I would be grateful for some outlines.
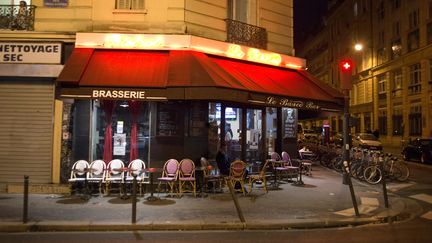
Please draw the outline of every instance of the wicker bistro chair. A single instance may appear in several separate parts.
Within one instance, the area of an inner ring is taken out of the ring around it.
[[[273,169],[275,172],[275,176],[278,177],[280,178],[278,179],[282,179],[283,175],[287,176],[289,179],[289,174],[290,170],[287,168],[288,164],[288,162],[284,160],[282,160],[280,155],[276,152],[272,152],[271,157],[271,158]],[[275,182],[276,184],[276,181]]]
[[[267,187],[267,172],[270,162],[271,161],[267,160],[266,161],[261,169],[258,174],[253,174],[249,175],[249,193],[251,193],[253,186],[253,184],[259,181],[261,182],[262,186],[262,187],[266,193],[268,192]]]
[[[100,195],[102,195],[102,184],[104,183],[106,170],[106,165],[104,161],[102,160],[94,160],[94,161],[90,163],[89,170],[87,174],[87,180],[90,185],[95,184],[99,185],[98,186],[98,190]]]
[[[125,180],[126,183],[131,184],[133,183],[134,176],[136,176],[137,184],[138,182],[140,195],[141,197],[143,194],[143,189],[142,191],[143,184],[149,184],[149,177],[147,172],[145,172],[146,167],[145,163],[141,160],[139,159],[135,159],[129,163],[128,168],[126,175]]]
[[[236,184],[240,184],[241,189],[236,189],[240,191],[245,195],[245,191],[244,186],[245,182],[246,164],[246,163],[240,160],[235,160],[237,161],[232,162],[230,166],[230,174],[228,178],[229,182],[232,184],[233,188],[234,188]]]
[[[178,178],[179,182],[179,193],[181,197],[183,193],[184,192],[193,192],[193,193],[196,198],[196,184],[195,171],[195,167],[194,162],[190,159],[184,159],[180,161],[179,168],[179,174]],[[192,188],[189,190],[186,189],[188,185]]]
[[[178,181],[179,167],[179,162],[175,159],[169,159],[169,160],[165,162],[162,173],[162,176],[158,178],[159,182],[158,188],[158,192],[160,192],[160,188],[162,182],[169,186],[169,193],[172,195],[174,193],[176,182]]]
[[[89,166],[88,162],[84,160],[78,160],[72,166],[70,178],[68,180],[71,194],[77,190],[79,186],[83,187],[86,181],[86,176],[87,170]]]
[[[105,184],[106,194],[109,195],[112,187],[112,184],[116,184],[118,185],[120,194],[122,193],[122,183],[124,183],[124,174],[125,172],[124,167],[125,167],[123,162],[122,161],[118,159],[114,159],[109,162],[107,166],[107,170],[105,176]]]
[[[312,176],[312,160],[310,159],[305,158],[305,154],[307,154],[303,152],[299,152],[299,156],[301,160],[300,160],[302,164],[302,173],[306,174],[304,175]],[[313,154],[313,153],[308,151],[307,153],[309,154]]]
[[[284,151],[282,153],[282,160],[285,161],[286,161],[285,167],[287,170],[287,174],[292,180],[292,178],[296,178],[296,180],[298,180],[298,176],[300,172],[300,167],[293,164],[293,163],[288,153]]]

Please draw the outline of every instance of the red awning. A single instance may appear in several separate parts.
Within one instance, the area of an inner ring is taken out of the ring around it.
[[[61,94],[80,94],[80,90],[87,92],[93,88],[114,88],[145,89],[148,95],[164,96],[168,99],[194,99],[232,101],[246,103],[254,102],[257,104],[291,106],[286,103],[300,101],[304,102],[311,101],[330,108],[341,108],[342,95],[337,91],[330,88],[303,71],[289,69],[225,58],[217,57],[194,51],[181,51],[177,50],[163,51],[88,49],[77,48],[74,51],[57,80],[61,89]],[[269,103],[268,100],[275,98],[275,103]]]

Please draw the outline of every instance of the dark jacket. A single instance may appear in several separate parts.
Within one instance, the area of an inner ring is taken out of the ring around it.
[[[223,153],[219,151],[218,152],[216,156],[216,162],[219,170],[222,175],[229,175],[230,167],[230,163],[228,158],[226,154],[227,153]]]

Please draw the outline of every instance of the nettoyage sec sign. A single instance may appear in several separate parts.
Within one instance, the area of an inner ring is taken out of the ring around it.
[[[0,63],[28,63],[51,64],[59,64],[61,60],[61,43],[30,43],[24,42],[18,43],[0,42]]]

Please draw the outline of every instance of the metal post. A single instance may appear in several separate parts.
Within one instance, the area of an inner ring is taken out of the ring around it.
[[[351,196],[356,216],[359,216],[358,206],[356,200],[355,194],[352,183],[349,170],[350,166],[350,152],[349,131],[349,95],[348,90],[344,90],[344,113],[343,134],[343,138],[344,144],[343,155],[344,163],[343,161],[344,168],[343,173],[347,183],[349,186]]]
[[[23,210],[23,223],[27,223],[28,219],[28,194],[29,180],[29,176],[25,175],[24,178],[24,192],[23,197],[24,195]]]
[[[244,223],[245,221],[245,219],[240,207],[238,200],[234,192],[233,186],[230,180],[228,179],[226,179],[226,183],[228,186],[234,202],[237,212],[241,222]]]
[[[382,162],[380,166],[381,167],[382,179],[381,178],[383,188],[383,192],[385,207],[388,208],[389,208],[388,198],[386,186],[386,173]],[[385,162],[384,160],[383,162]]]
[[[136,222],[136,208],[137,200],[136,195],[137,179],[136,180],[137,175],[133,174],[132,197],[132,224],[135,224]]]

